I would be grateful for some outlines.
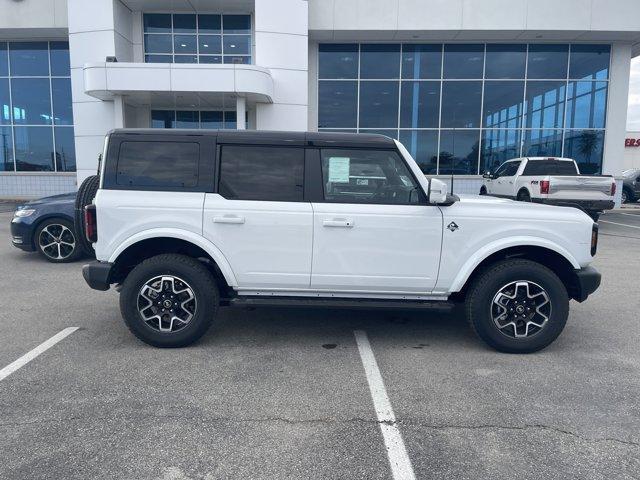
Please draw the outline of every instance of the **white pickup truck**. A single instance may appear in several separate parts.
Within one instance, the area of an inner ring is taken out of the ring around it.
[[[202,336],[214,320],[219,306],[295,305],[309,307],[442,309],[461,304],[470,323],[483,340],[500,351],[528,353],[545,347],[559,335],[567,320],[570,299],[583,301],[600,286],[600,274],[590,265],[596,252],[598,229],[592,219],[577,209],[520,203],[491,197],[449,195],[443,181],[427,179],[403,145],[382,135],[331,133],[117,129],[107,136],[95,202],[85,208],[86,237],[94,244],[97,260],[83,267],[83,274],[90,287],[104,291],[118,284],[121,312],[129,329],[144,342],[161,347],[186,346]],[[88,197],[82,186],[78,198]]]
[[[523,201],[575,207],[582,209],[596,220],[600,212],[613,208],[616,185],[613,176],[603,176],[581,175],[578,166],[574,160],[566,158],[532,157],[510,159],[500,165],[494,172],[487,172],[483,175],[484,181],[480,191],[480,195],[489,195]]]

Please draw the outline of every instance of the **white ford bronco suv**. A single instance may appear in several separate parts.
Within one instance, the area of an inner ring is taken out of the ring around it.
[[[286,132],[122,129],[112,131],[106,138],[95,201],[85,208],[86,235],[94,247],[97,260],[82,267],[84,278],[93,289],[104,290],[118,284],[121,312],[129,329],[144,342],[160,347],[183,347],[200,338],[214,321],[219,306],[288,305],[381,308],[432,308],[462,304],[468,320],[479,336],[492,347],[504,352],[532,352],[547,346],[560,334],[567,320],[570,299],[583,301],[600,286],[600,274],[590,266],[597,248],[597,224],[580,210],[485,197],[449,195],[444,182],[426,178],[402,144],[382,135],[362,134]]]

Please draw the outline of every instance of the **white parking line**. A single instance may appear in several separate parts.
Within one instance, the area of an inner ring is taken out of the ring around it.
[[[78,327],[69,327],[64,329],[13,362],[0,370],[0,381],[1,381],[19,369],[62,340],[80,328]]]
[[[377,363],[365,331],[357,330],[354,334],[361,358],[381,431],[387,451],[388,458],[394,480],[415,480],[415,475],[400,432],[396,424],[396,419],[385,388]]]
[[[612,212],[612,214],[626,215],[631,216],[638,218],[640,218],[640,214],[636,214],[624,212]]]
[[[632,228],[640,229],[640,226],[629,225],[615,222],[601,220],[597,223],[603,223],[610,224]]]

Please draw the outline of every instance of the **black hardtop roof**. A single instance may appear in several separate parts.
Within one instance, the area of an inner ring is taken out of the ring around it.
[[[167,137],[176,135],[183,136],[215,136],[220,143],[292,145],[303,145],[329,147],[356,147],[395,148],[394,140],[389,137],[378,134],[364,134],[332,132],[300,132],[278,131],[236,130],[194,129],[154,129],[148,128],[144,129],[124,128],[122,129],[115,129],[108,133],[112,135],[142,135]]]

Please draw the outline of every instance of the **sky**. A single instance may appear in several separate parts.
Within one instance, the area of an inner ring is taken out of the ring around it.
[[[627,129],[636,131],[640,130],[640,56],[639,56],[632,59],[631,66],[631,70],[628,111],[627,124]]]

